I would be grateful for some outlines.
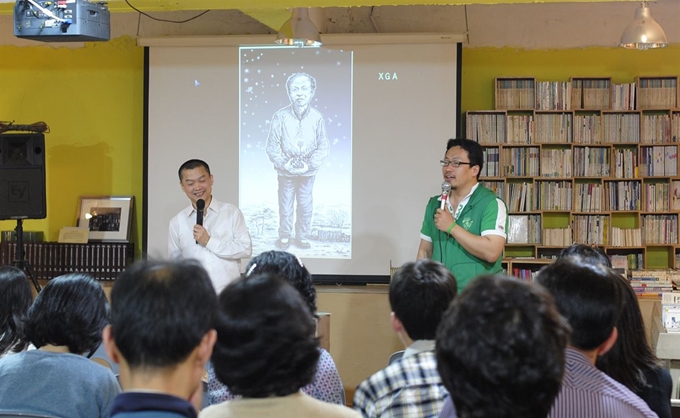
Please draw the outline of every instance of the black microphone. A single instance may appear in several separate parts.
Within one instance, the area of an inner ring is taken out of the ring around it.
[[[203,225],[203,214],[205,206],[205,202],[203,199],[199,199],[196,203],[197,214],[196,215],[196,224],[199,225]],[[198,241],[195,242],[198,244]]]
[[[451,189],[451,184],[445,181],[441,184],[442,193],[441,198],[440,209],[443,210],[445,209],[447,201],[448,201],[448,196]]]

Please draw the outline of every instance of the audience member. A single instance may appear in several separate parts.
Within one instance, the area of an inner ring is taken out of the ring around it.
[[[536,280],[551,293],[561,314],[566,318],[572,329],[571,339],[566,351],[566,363],[562,386],[553,406],[550,416],[554,418],[571,417],[589,418],[656,417],[645,402],[623,385],[596,368],[595,364],[597,357],[604,355],[615,344],[618,334],[616,325],[622,309],[622,299],[617,283],[618,277],[614,271],[602,265],[592,265],[576,256],[562,258],[541,270]]]
[[[88,359],[85,355],[91,355],[101,343],[102,330],[108,321],[108,305],[102,286],[88,275],[75,273],[58,277],[50,281],[38,295],[29,311],[25,326],[25,336],[37,349],[19,353],[0,359],[0,379],[2,386],[0,393],[0,409],[4,412],[18,412],[40,414],[69,418],[86,418],[109,417],[111,406],[120,388],[111,370]]]
[[[246,270],[248,275],[263,273],[272,273],[285,280],[299,291],[312,315],[316,317],[316,291],[314,287],[311,274],[296,256],[287,252],[279,251],[269,251],[260,254],[250,261]],[[303,392],[312,397],[326,402],[344,405],[345,394],[343,385],[335,364],[329,352],[323,348],[319,348],[320,356],[316,373],[313,382],[302,388]],[[234,394],[222,383],[217,378],[213,368],[209,363],[208,368],[208,389],[211,405],[235,398]]]
[[[565,352],[570,330],[564,318],[559,314],[551,296],[542,287],[505,276],[479,276],[454,301],[444,315],[438,332],[436,353],[440,375],[451,396],[447,400],[440,417],[483,418],[546,418],[560,387],[564,369]]]
[[[580,257],[582,261],[591,264],[596,265],[600,264],[611,269],[612,266],[610,258],[599,248],[595,246],[591,246],[583,244],[575,243],[570,246],[563,249],[560,253],[558,258],[571,257]]]
[[[125,391],[116,398],[111,415],[116,418],[169,417],[197,417],[196,409],[200,408],[202,391],[202,377],[216,339],[217,298],[210,277],[197,261],[193,260],[158,262],[139,262],[129,268],[118,277],[111,294],[111,323],[104,328],[103,336],[108,356],[120,365],[120,381]]]
[[[241,397],[208,407],[199,414],[203,418],[229,418],[252,417],[265,418],[312,417],[359,417],[357,413],[346,407],[323,402],[304,394],[300,389],[310,383],[314,377],[319,356],[318,341],[315,337],[315,323],[308,307],[298,291],[289,284],[273,275],[266,273],[251,276],[230,284],[219,296],[218,336],[212,358],[212,362],[218,379],[227,385],[232,393]]]
[[[456,295],[457,287],[455,279],[445,266],[429,259],[422,259],[414,263],[407,263],[396,272],[390,284],[389,295],[392,328],[398,335],[406,348],[403,357],[374,374],[358,386],[354,395],[353,406],[365,417],[393,417],[397,416],[418,417],[437,417],[443,405],[446,391],[437,370],[437,363],[434,351],[436,331],[443,314]]]
[[[672,389],[672,379],[669,372],[663,367],[652,351],[647,340],[643,321],[636,295],[628,280],[618,275],[617,285],[623,298],[623,309],[617,324],[618,338],[612,349],[602,356],[598,357],[596,363],[597,367],[641,397],[660,418],[671,418],[671,406],[670,401]],[[578,255],[585,262],[611,267],[611,260],[601,250],[582,244],[574,244],[560,252],[560,257]]]
[[[652,410],[661,418],[671,418],[671,398],[673,382],[669,371],[663,367],[651,349],[646,337],[644,324],[635,292],[626,278],[618,276],[617,284],[623,296],[623,311],[617,323],[618,338],[611,350],[597,359],[596,366],[629,389],[645,401]]]
[[[0,268],[0,358],[23,351],[28,348],[28,343],[23,335],[23,325],[25,318],[33,299],[33,296],[29,281],[23,271],[13,266],[4,266]]]

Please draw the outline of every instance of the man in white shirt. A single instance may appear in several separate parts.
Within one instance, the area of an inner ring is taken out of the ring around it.
[[[169,222],[168,256],[171,260],[180,257],[197,259],[209,273],[212,282],[218,294],[228,283],[240,277],[240,260],[251,256],[252,246],[250,235],[244,218],[241,212],[236,206],[214,200],[212,194],[214,179],[207,163],[201,160],[193,159],[181,165],[178,171],[181,187],[191,202],[190,206],[181,211]],[[203,212],[203,224],[199,226],[196,222],[198,200],[203,200],[205,204]]]

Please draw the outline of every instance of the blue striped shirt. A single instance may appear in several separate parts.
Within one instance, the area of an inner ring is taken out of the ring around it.
[[[644,401],[624,386],[596,368],[585,355],[573,348],[566,348],[566,356],[565,371],[560,392],[559,392],[549,416],[551,418],[616,418],[657,417]]]

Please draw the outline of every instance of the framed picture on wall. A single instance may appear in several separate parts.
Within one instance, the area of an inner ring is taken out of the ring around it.
[[[129,242],[131,234],[132,216],[134,196],[81,196],[79,202],[77,224],[78,227],[87,227],[89,230],[89,241],[98,242]]]

